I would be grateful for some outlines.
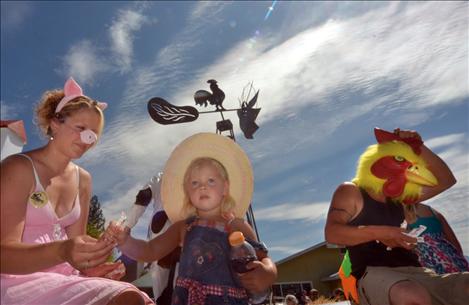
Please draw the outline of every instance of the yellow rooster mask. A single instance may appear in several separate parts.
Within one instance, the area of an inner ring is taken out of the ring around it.
[[[414,138],[401,138],[395,134],[375,127],[375,134],[378,144],[369,146],[359,159],[357,169],[356,177],[351,181],[358,186],[379,195],[381,194],[395,202],[406,204],[414,204],[418,202],[421,195],[422,186],[434,186],[438,184],[437,179],[428,168],[426,163],[420,155],[420,148],[423,143],[420,139]]]

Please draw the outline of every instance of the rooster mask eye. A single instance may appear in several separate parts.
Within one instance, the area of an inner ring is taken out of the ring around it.
[[[397,155],[398,156],[394,156],[394,158],[396,161],[401,162],[405,161],[405,158],[401,156]]]

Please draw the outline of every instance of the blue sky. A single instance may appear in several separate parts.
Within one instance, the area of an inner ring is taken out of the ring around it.
[[[374,144],[373,126],[391,130],[396,127],[418,130],[428,146],[439,154],[450,166],[458,180],[455,187],[427,202],[446,216],[461,242],[467,256],[469,252],[469,181],[468,2],[278,2],[266,19],[271,1],[249,2],[129,2],[121,1],[13,2],[1,1],[1,119],[24,119],[28,140],[26,151],[44,143],[33,122],[32,110],[45,89],[60,88],[70,75],[81,84],[86,95],[108,102],[105,131],[99,145],[78,162],[94,176],[94,192],[100,199],[107,220],[118,218],[120,213],[131,205],[137,192],[150,177],[161,169],[175,145],[194,132],[214,131],[218,115],[206,114],[193,123],[164,126],[153,122],[145,110],[151,97],[161,97],[176,105],[195,105],[192,96],[199,89],[208,90],[207,79],[216,79],[226,95],[224,107],[237,108],[243,87],[251,80],[260,92],[258,102],[262,108],[257,122],[260,126],[252,141],[244,139],[239,129],[236,113],[225,113],[234,123],[237,140],[252,160],[255,179],[253,208],[260,236],[271,250],[271,255],[276,261],[324,240],[323,228],[330,199],[337,185],[353,178],[357,158],[368,145]],[[145,237],[151,213],[149,208],[134,230],[136,236]]]

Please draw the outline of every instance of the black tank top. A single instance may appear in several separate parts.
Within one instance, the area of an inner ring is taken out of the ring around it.
[[[352,265],[352,274],[359,280],[363,274],[367,266],[385,266],[389,267],[412,266],[420,266],[417,256],[412,252],[400,247],[393,248],[390,252],[385,249],[388,247],[381,243],[374,241],[369,242],[347,247]],[[404,213],[402,205],[397,203],[389,202],[382,203],[371,198],[366,191],[361,190],[363,201],[363,208],[357,216],[347,224],[354,226],[381,225],[400,227],[404,219]]]

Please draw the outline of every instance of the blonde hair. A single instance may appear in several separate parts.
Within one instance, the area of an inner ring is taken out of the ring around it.
[[[65,95],[63,90],[59,89],[45,91],[36,107],[35,114],[35,123],[39,128],[43,135],[47,136],[51,136],[50,124],[53,119],[57,119],[61,122],[63,122],[65,118],[70,116],[79,111],[85,109],[91,109],[100,116],[100,123],[98,132],[98,136],[101,134],[104,126],[104,115],[97,102],[88,97],[82,96],[77,97],[70,101],[57,113],[55,111],[60,101]]]
[[[198,215],[196,209],[190,200],[190,198],[186,188],[189,182],[190,176],[193,170],[205,166],[213,166],[217,171],[223,179],[224,182],[229,182],[229,177],[228,173],[225,168],[220,162],[215,159],[207,157],[201,157],[192,161],[188,167],[185,173],[183,181],[184,198],[183,207],[182,211],[185,217]],[[221,206],[221,213],[229,212],[233,210],[236,204],[235,200],[233,198],[229,193],[229,187],[226,195],[223,199]]]

